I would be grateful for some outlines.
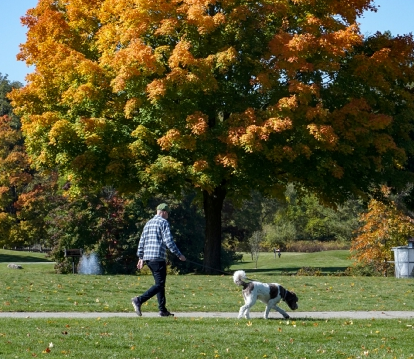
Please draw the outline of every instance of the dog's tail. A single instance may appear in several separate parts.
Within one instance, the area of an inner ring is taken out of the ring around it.
[[[236,285],[239,285],[244,287],[242,288],[246,288],[248,284],[242,280],[246,278],[246,274],[245,271],[241,270],[237,270],[233,275],[233,280]]]

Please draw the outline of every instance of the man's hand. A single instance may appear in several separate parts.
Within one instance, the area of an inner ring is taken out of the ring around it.
[[[143,268],[144,264],[143,260],[141,259],[140,258],[137,264],[137,267],[139,270]]]
[[[179,258],[181,261],[186,261],[186,257],[184,255],[180,255]]]

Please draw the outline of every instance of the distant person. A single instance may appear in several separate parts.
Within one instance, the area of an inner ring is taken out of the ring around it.
[[[279,258],[281,257],[281,252],[279,247],[276,251]]]
[[[167,248],[182,261],[186,260],[185,256],[181,254],[172,237],[168,221],[167,221],[170,210],[168,204],[162,203],[157,208],[156,215],[150,220],[145,225],[138,244],[137,255],[139,259],[136,268],[141,269],[146,263],[151,271],[155,280],[155,284],[140,296],[135,297],[131,299],[134,309],[138,316],[142,316],[141,305],[157,294],[159,312],[159,316],[163,317],[174,316],[168,311],[166,307],[165,286],[167,273],[166,250]]]

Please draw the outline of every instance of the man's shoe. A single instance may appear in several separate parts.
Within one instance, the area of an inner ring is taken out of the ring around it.
[[[138,297],[135,297],[131,299],[131,302],[137,315],[140,316],[142,316],[141,307],[142,303],[139,301]]]
[[[170,311],[160,311],[159,314],[160,317],[165,317],[174,316],[174,314],[169,312]]]

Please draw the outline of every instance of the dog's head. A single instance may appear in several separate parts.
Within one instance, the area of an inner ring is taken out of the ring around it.
[[[298,300],[299,300],[297,296],[294,292],[286,291],[286,295],[284,299],[284,300],[292,311],[298,309],[298,303],[297,305]]]

